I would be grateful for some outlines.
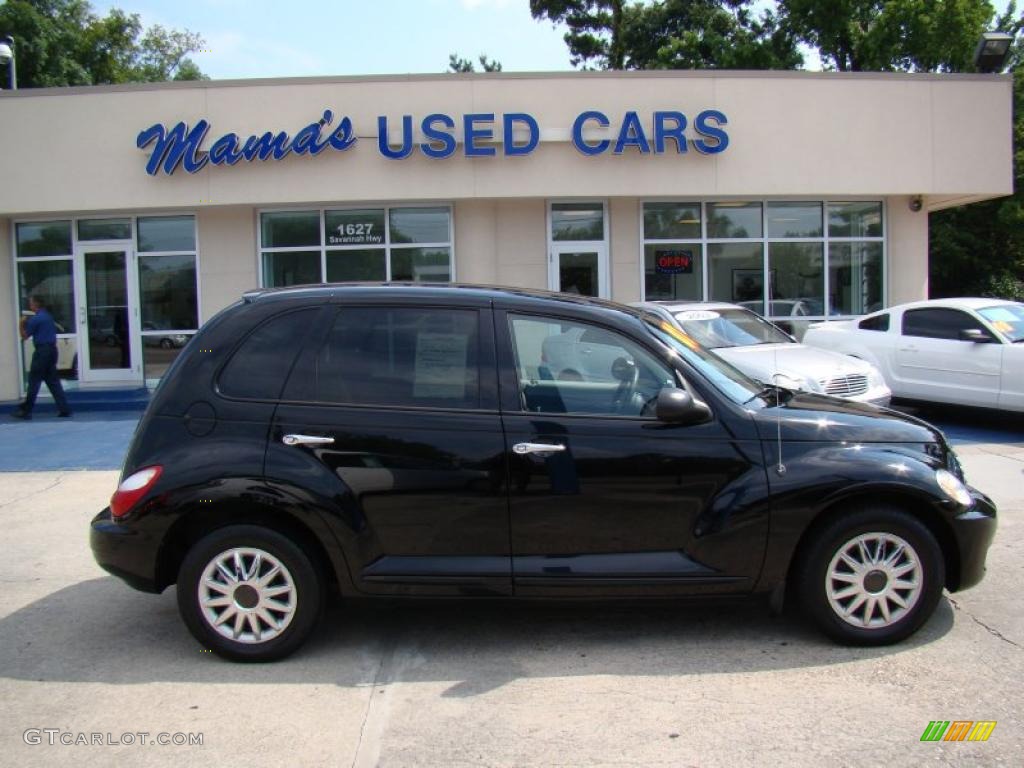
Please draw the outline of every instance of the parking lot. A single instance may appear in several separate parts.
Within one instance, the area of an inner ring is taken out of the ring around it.
[[[1024,605],[1019,590],[1024,580],[1024,429],[1019,420],[944,410],[923,414],[938,421],[956,445],[970,482],[994,497],[1002,515],[985,580],[977,588],[946,598],[925,628],[903,645],[879,649],[836,647],[795,616],[774,617],[763,604],[589,603],[398,603],[334,606],[311,643],[291,659],[272,665],[232,665],[199,648],[179,619],[173,589],[159,596],[136,593],[96,567],[87,546],[87,522],[105,503],[116,483],[117,451],[131,433],[132,419],[38,417],[34,422],[0,424],[0,469],[29,469],[34,455],[49,471],[3,471],[0,481],[0,765],[220,764],[227,765],[697,765],[1019,765],[1023,753]],[[987,742],[920,742],[921,734],[932,720],[997,721]],[[165,739],[200,734],[203,744],[158,744]]]

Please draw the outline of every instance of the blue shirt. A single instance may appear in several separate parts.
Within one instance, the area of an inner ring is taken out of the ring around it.
[[[25,330],[28,335],[31,336],[35,345],[46,344],[55,344],[57,339],[57,331],[55,322],[49,312],[45,309],[39,309],[35,314],[27,319],[25,325]]]

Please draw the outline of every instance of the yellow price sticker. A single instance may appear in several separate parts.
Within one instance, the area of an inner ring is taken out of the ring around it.
[[[699,345],[683,331],[677,327],[663,320],[658,326],[664,331],[677,340],[692,350],[696,351],[699,349]]]

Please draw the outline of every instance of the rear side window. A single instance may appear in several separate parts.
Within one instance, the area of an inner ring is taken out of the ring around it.
[[[902,331],[903,335],[919,337],[954,340],[959,340],[960,330],[971,329],[985,330],[977,320],[963,311],[945,308],[926,308],[909,310],[903,314]]]
[[[477,311],[429,308],[357,307],[340,311],[326,340],[316,357],[314,367],[313,398],[318,402],[339,404],[476,409],[480,407],[479,380],[479,322]]]
[[[890,326],[890,315],[886,313],[863,319],[858,323],[858,328],[862,330],[879,331],[885,332],[889,330]]]
[[[295,357],[320,308],[308,308],[278,315],[262,323],[246,339],[236,351],[222,372],[218,382],[219,391],[225,396],[249,399],[274,400],[278,399]]]

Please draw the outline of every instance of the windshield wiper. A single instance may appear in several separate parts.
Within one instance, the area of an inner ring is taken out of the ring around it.
[[[763,388],[743,403],[744,405],[755,399],[760,398],[766,401],[774,401],[776,405],[780,405],[792,398],[796,392],[790,389],[776,385],[768,385],[757,380],[757,384],[762,384]]]

